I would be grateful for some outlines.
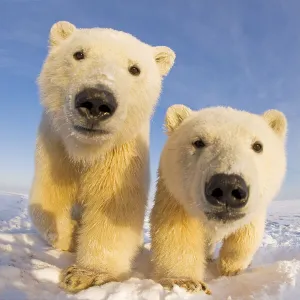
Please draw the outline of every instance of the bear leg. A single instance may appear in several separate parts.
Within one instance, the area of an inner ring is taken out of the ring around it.
[[[122,281],[128,279],[131,273],[132,262],[140,249],[146,199],[146,195],[137,188],[129,191],[125,189],[121,194],[122,199],[112,199],[104,206],[99,208],[99,204],[95,201],[91,200],[86,206],[82,216],[80,228],[78,232],[76,255],[76,265],[68,268],[62,271],[60,279],[60,286],[66,290],[73,293],[87,288],[94,285],[101,285],[111,281]]]
[[[62,208],[62,211],[58,211],[50,208],[46,205],[32,203],[29,206],[29,211],[32,222],[45,241],[50,245],[55,248],[64,251],[68,251],[73,252],[75,248],[75,242],[74,235],[76,231],[77,226],[77,222],[69,217],[71,208],[68,207]]]
[[[203,291],[209,294],[210,292],[202,281],[203,280],[206,260],[206,238],[203,225],[198,218],[193,218],[186,213],[181,205],[179,205],[175,199],[171,199],[172,196],[169,194],[161,181],[159,181],[156,195],[155,204],[152,210],[150,219],[151,229],[152,278],[166,288],[169,289],[176,285],[180,286],[190,292],[196,292]]]
[[[51,135],[44,136],[43,131],[39,134],[37,142],[35,174],[30,193],[29,202],[29,214],[35,227],[41,235],[49,244],[57,249],[68,251],[74,251],[74,242],[73,235],[75,231],[77,223],[72,217],[72,209],[77,190],[77,180],[75,173],[59,144],[52,142]]]
[[[256,217],[250,224],[245,225],[225,239],[220,252],[220,256],[218,260],[218,268],[221,275],[226,276],[233,276],[238,274],[249,266],[255,253],[259,247],[264,234],[265,220],[265,215]]]

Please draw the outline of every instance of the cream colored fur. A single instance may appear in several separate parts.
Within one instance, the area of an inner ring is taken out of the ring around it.
[[[286,169],[285,139],[287,128],[287,122],[284,115],[276,110],[268,110],[262,115],[258,115],[223,107],[215,107],[194,111],[183,105],[174,105],[169,108],[166,115],[165,127],[169,136],[161,155],[155,202],[150,218],[152,246],[152,277],[163,285],[169,288],[177,284],[193,292],[201,290],[210,293],[203,282],[206,261],[213,258],[215,246],[219,241],[223,242],[217,264],[221,275],[234,275],[247,268],[260,244],[264,231],[267,206],[277,194],[284,178]],[[244,217],[234,221],[224,221],[208,218],[206,213],[214,213],[214,208],[206,200],[204,192],[205,182],[215,173],[241,174],[250,188],[250,193],[248,203],[242,210]],[[251,147],[255,141],[260,141],[263,145],[262,153],[255,153]],[[192,143],[199,138],[203,140],[205,145],[202,149],[196,149]]]
[[[51,27],[49,42],[49,52],[42,69],[39,79],[41,94],[41,102],[44,108],[44,112],[37,137],[35,174],[30,195],[30,214],[35,227],[49,244],[60,250],[76,251],[76,265],[62,271],[60,286],[73,293],[95,284],[99,285],[114,280],[122,280],[130,275],[131,263],[141,244],[143,222],[149,187],[149,139],[150,119],[160,94],[163,76],[166,76],[174,63],[175,55],[172,50],[164,46],[153,47],[144,43],[127,33],[104,28],[78,29],[72,24],[67,22],[58,22]],[[73,124],[77,122],[77,115],[74,106],[75,95],[84,88],[97,86],[99,84],[106,86],[114,93],[118,103],[118,108],[113,116],[101,125],[108,133],[107,135],[85,136],[74,131]],[[140,76],[133,76],[127,69],[133,65],[138,65],[141,71]],[[85,55],[84,60],[76,61],[72,55],[78,51],[83,51]]]

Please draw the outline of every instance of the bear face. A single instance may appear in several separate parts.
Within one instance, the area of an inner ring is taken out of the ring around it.
[[[79,29],[69,22],[62,21],[53,25],[50,31],[49,42],[49,53],[45,61],[38,80],[41,94],[41,102],[53,126],[71,155],[80,155],[80,150],[90,148],[88,147],[107,149],[133,138],[144,124],[148,123],[161,91],[162,79],[170,70],[175,60],[175,54],[170,48],[163,46],[153,47],[124,32],[103,28]]]
[[[183,105],[174,105],[167,110],[165,125],[169,136],[162,152],[160,166],[161,176],[170,192],[184,207],[192,215],[205,215],[205,219],[214,222],[230,222],[251,216],[266,209],[269,203],[279,190],[285,175],[286,165],[285,139],[287,128],[287,122],[285,116],[277,110],[268,110],[263,115],[259,115],[224,107],[215,107],[194,111]]]

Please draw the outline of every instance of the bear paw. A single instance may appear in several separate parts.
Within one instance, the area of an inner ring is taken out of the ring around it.
[[[113,277],[106,273],[100,273],[90,270],[81,268],[74,265],[63,270],[60,275],[60,284],[59,282],[60,287],[67,291],[72,293],[76,293],[80,291],[88,288],[92,286],[99,286],[112,281],[118,281]]]
[[[202,291],[209,295],[211,295],[210,291],[204,283],[198,280],[194,280],[187,278],[164,278],[158,281],[165,288],[169,290],[170,290],[176,285],[182,288],[191,293],[196,293]]]
[[[231,261],[221,260],[218,265],[219,273],[220,271],[221,276],[235,276],[239,274],[246,269],[252,264],[250,263],[245,264]]]
[[[235,276],[242,272],[242,269],[233,270],[229,270],[223,269],[220,271],[222,277],[223,276]]]
[[[71,238],[62,238],[58,239],[55,241],[51,243],[52,242],[48,242],[52,245],[51,246],[62,251],[73,252],[75,252],[76,247],[75,242],[75,240],[70,237]]]
[[[51,227],[45,234],[45,238],[48,243],[53,247],[62,251],[75,252],[76,246],[75,235],[77,228],[77,222],[73,220],[70,220],[70,221],[63,223],[64,227],[57,229],[56,227],[55,230]]]

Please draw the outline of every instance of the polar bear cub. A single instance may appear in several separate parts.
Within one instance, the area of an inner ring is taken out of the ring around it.
[[[77,28],[69,22],[61,21],[52,26],[49,37],[49,52],[43,65],[38,81],[40,89],[41,101],[44,111],[37,137],[35,173],[30,195],[30,216],[36,228],[47,242],[57,249],[71,251],[76,250],[76,265],[66,269],[61,276],[61,286],[71,292],[76,292],[92,285],[100,285],[113,280],[122,280],[130,274],[132,260],[136,253],[141,242],[144,216],[147,200],[149,183],[149,134],[150,120],[161,92],[163,79],[174,65],[175,53],[167,46],[150,46],[128,33],[106,28]]]
[[[153,278],[169,289],[175,284],[194,292],[202,290],[210,293],[203,281],[206,260],[212,257],[217,242],[223,242],[217,262],[218,269],[221,275],[234,275],[247,268],[260,244],[263,236],[267,209],[268,205],[280,190],[286,171],[286,155],[285,144],[287,128],[287,122],[283,113],[276,110],[269,110],[260,115],[225,107],[213,107],[195,111],[183,105],[173,105],[168,109],[165,122],[168,138],[161,155],[155,201],[150,219],[151,229]]]

